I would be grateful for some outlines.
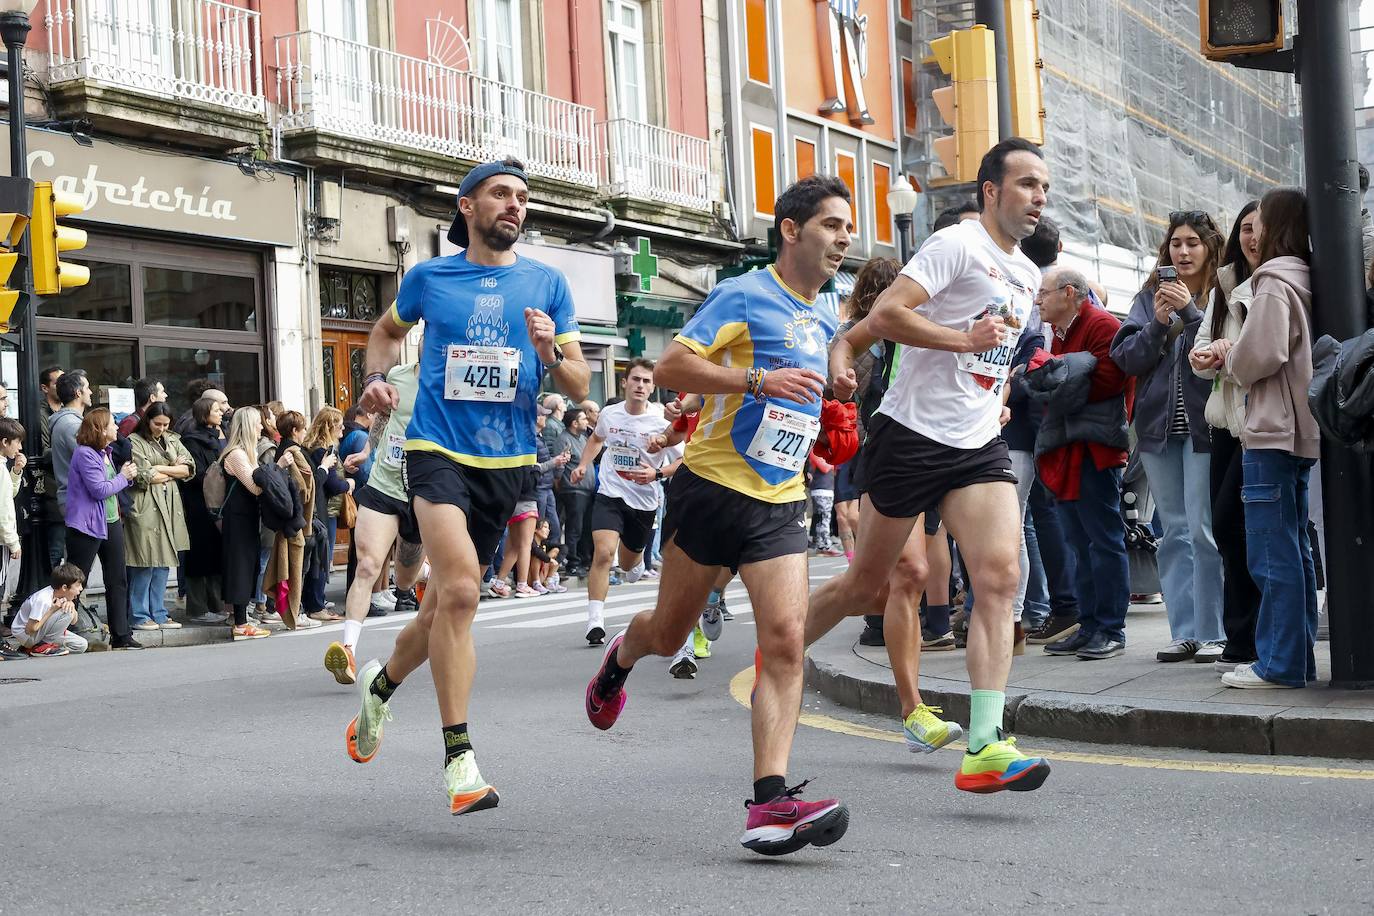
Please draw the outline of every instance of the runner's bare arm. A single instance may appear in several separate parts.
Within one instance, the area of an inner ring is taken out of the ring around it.
[[[1004,323],[1001,318],[986,317],[978,319],[968,331],[945,327],[919,314],[914,310],[930,300],[930,295],[920,284],[908,277],[899,275],[896,281],[878,297],[870,314],[861,324],[868,323],[868,334],[904,345],[955,352],[983,352],[999,345],[1002,339]]]
[[[399,405],[399,396],[395,387],[385,381],[384,376],[399,363],[402,343],[410,327],[398,322],[393,308],[385,312],[375,323],[369,336],[366,359],[367,376],[382,375],[383,379],[375,379],[365,386],[360,403],[368,412],[389,411]]]
[[[554,320],[542,310],[526,307],[525,318],[529,337],[541,362],[547,369],[560,392],[576,401],[584,400],[589,393],[590,368],[583,357],[579,342],[572,340],[557,345]],[[557,359],[556,349],[562,350],[563,360],[554,366]]]
[[[746,392],[748,368],[722,367],[704,358],[676,340],[668,344],[658,362],[654,372],[655,383],[664,387],[690,391],[701,394],[737,394]],[[823,392],[825,380],[821,374],[812,370],[799,368],[768,369],[764,380],[763,395],[802,403],[811,403],[818,399]]]
[[[678,430],[674,424],[669,424],[661,433],[651,438],[646,447],[646,451],[650,454],[655,454],[666,448],[677,445],[684,441],[687,435],[687,429]]]
[[[570,473],[570,478],[573,484],[580,483],[592,465],[604,446],[605,440],[592,433],[589,437],[587,443],[582,452],[581,458],[578,464]]]
[[[830,354],[829,368],[832,387],[837,400],[846,401],[852,398],[857,388],[857,376],[853,367],[854,355],[870,348],[879,339],[873,336],[869,328],[869,318],[865,317],[851,327],[848,331],[833,342]]]

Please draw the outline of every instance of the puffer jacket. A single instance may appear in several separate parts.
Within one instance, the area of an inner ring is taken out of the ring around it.
[[[1205,370],[1192,369],[1198,377],[1212,382],[1212,390],[1205,406],[1204,414],[1209,426],[1225,430],[1238,439],[1244,425],[1245,391],[1222,366]],[[1250,278],[1237,285],[1234,281],[1234,270],[1230,264],[1217,271],[1227,310],[1222,337],[1234,343],[1239,337],[1253,294]],[[1204,314],[1192,351],[1196,352],[1210,346],[1214,339],[1211,331],[1218,298],[1213,295]]]
[[[1141,450],[1155,454],[1165,448],[1175,402],[1175,379],[1182,377],[1185,410],[1194,453],[1210,453],[1210,432],[1205,416],[1205,406],[1211,391],[1210,383],[1194,374],[1187,360],[1204,314],[1193,301],[1174,315],[1170,328],[1160,324],[1154,314],[1154,288],[1147,285],[1136,296],[1126,319],[1112,342],[1111,357],[1125,374],[1137,377],[1133,420]]]
[[[1088,400],[1098,360],[1091,352],[1077,351],[1047,360],[1043,365],[1025,374],[1025,385],[1028,396],[1046,408],[1035,442],[1035,454],[1037,458],[1053,450],[1076,443],[1097,443],[1118,449],[1128,449],[1126,409],[1124,397],[1116,397],[1092,403]]]

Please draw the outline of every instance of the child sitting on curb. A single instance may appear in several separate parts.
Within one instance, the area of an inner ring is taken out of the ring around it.
[[[51,585],[31,595],[21,606],[12,623],[11,634],[30,656],[54,656],[86,652],[87,640],[67,630],[76,620],[76,601],[83,589],[85,577],[78,567],[70,563],[63,563],[54,568],[51,575]]]

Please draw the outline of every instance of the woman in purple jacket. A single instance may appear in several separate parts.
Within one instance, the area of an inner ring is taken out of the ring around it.
[[[136,473],[135,465],[129,461],[116,473],[111,456],[111,445],[117,437],[117,426],[110,411],[104,407],[86,411],[76,437],[77,445],[70,462],[66,511],[67,561],[76,565],[88,579],[97,555],[101,561],[112,649],[139,649],[143,646],[133,639],[126,578],[125,541],[116,495],[129,486]]]

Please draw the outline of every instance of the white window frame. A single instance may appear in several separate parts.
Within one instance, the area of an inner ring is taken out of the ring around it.
[[[648,45],[645,36],[646,5],[640,0],[604,0],[604,8],[611,63],[612,108],[616,117],[648,123],[647,64]],[[626,87],[621,66],[625,56],[621,48],[627,45],[636,46],[638,62],[637,85],[633,101],[637,111],[628,110],[624,103]],[[622,9],[634,9],[638,27],[632,28],[624,25],[619,14]]]
[[[477,46],[475,55],[477,72],[486,78],[523,89],[524,77],[523,30],[520,0],[472,0],[471,7],[474,25],[472,33]],[[511,39],[511,58],[510,78],[506,80],[501,79],[497,44],[488,37],[492,33],[492,25],[502,16],[509,16],[509,32]]]
[[[368,87],[371,77],[366,47],[369,43],[367,0],[310,0],[311,30],[352,45],[327,40],[319,48],[324,59],[312,61],[312,66],[320,77],[315,83],[313,104],[336,117],[363,123],[371,121],[371,93]],[[351,6],[351,15],[345,15],[345,8]]]

